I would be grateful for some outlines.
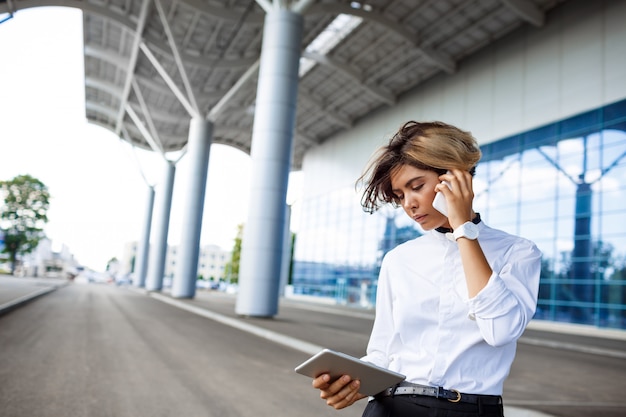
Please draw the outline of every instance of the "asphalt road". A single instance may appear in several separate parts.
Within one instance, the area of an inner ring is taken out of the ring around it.
[[[336,412],[321,401],[308,379],[293,372],[294,366],[306,359],[308,355],[170,306],[138,293],[105,285],[86,285],[74,284],[61,289],[0,317],[0,413],[3,417],[34,416],[75,417],[240,416],[337,416]],[[341,414],[346,417],[360,416],[363,407],[357,406]]]
[[[293,368],[307,358],[308,354],[177,308],[137,291],[106,285],[74,283],[43,296],[0,317],[0,416],[154,417],[159,416],[360,416],[365,403],[337,412],[324,405],[308,379],[294,373]],[[626,356],[591,355],[587,348],[598,346],[609,352],[626,352],[626,342],[534,331],[519,343],[518,354],[504,391],[505,405],[567,417],[626,416]],[[275,319],[245,319],[246,324],[359,356],[363,353],[372,322],[372,313],[286,301]],[[183,301],[187,305],[204,308],[236,320],[233,297],[202,291],[194,299]],[[547,347],[561,343],[568,348]]]

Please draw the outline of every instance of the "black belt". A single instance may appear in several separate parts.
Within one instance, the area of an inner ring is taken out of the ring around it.
[[[462,393],[454,389],[448,390],[441,387],[433,387],[407,383],[388,388],[375,396],[392,397],[396,395],[418,395],[427,396],[445,399],[451,402],[459,402],[476,404],[495,405],[502,404],[502,396],[468,394]]]

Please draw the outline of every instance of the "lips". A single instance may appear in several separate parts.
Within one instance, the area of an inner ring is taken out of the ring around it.
[[[416,222],[421,223],[426,220],[427,215],[416,215],[412,217]]]

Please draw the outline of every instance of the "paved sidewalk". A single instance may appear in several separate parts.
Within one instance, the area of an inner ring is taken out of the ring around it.
[[[0,315],[8,312],[55,290],[58,288],[68,284],[68,281],[59,279],[49,278],[16,277],[4,275],[0,275]]]

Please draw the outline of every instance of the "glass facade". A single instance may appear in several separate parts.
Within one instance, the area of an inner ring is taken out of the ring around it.
[[[488,225],[530,239],[536,243],[544,255],[536,319],[584,324],[601,327],[626,329],[626,100],[482,146],[483,155],[474,181],[475,207]],[[418,236],[423,232],[401,210],[388,207],[372,216],[361,211],[358,194],[352,186],[302,201],[302,218],[308,220],[300,227],[296,240],[293,275],[294,293],[334,298],[337,302],[372,307],[375,295],[378,270],[384,253],[400,243]]]

